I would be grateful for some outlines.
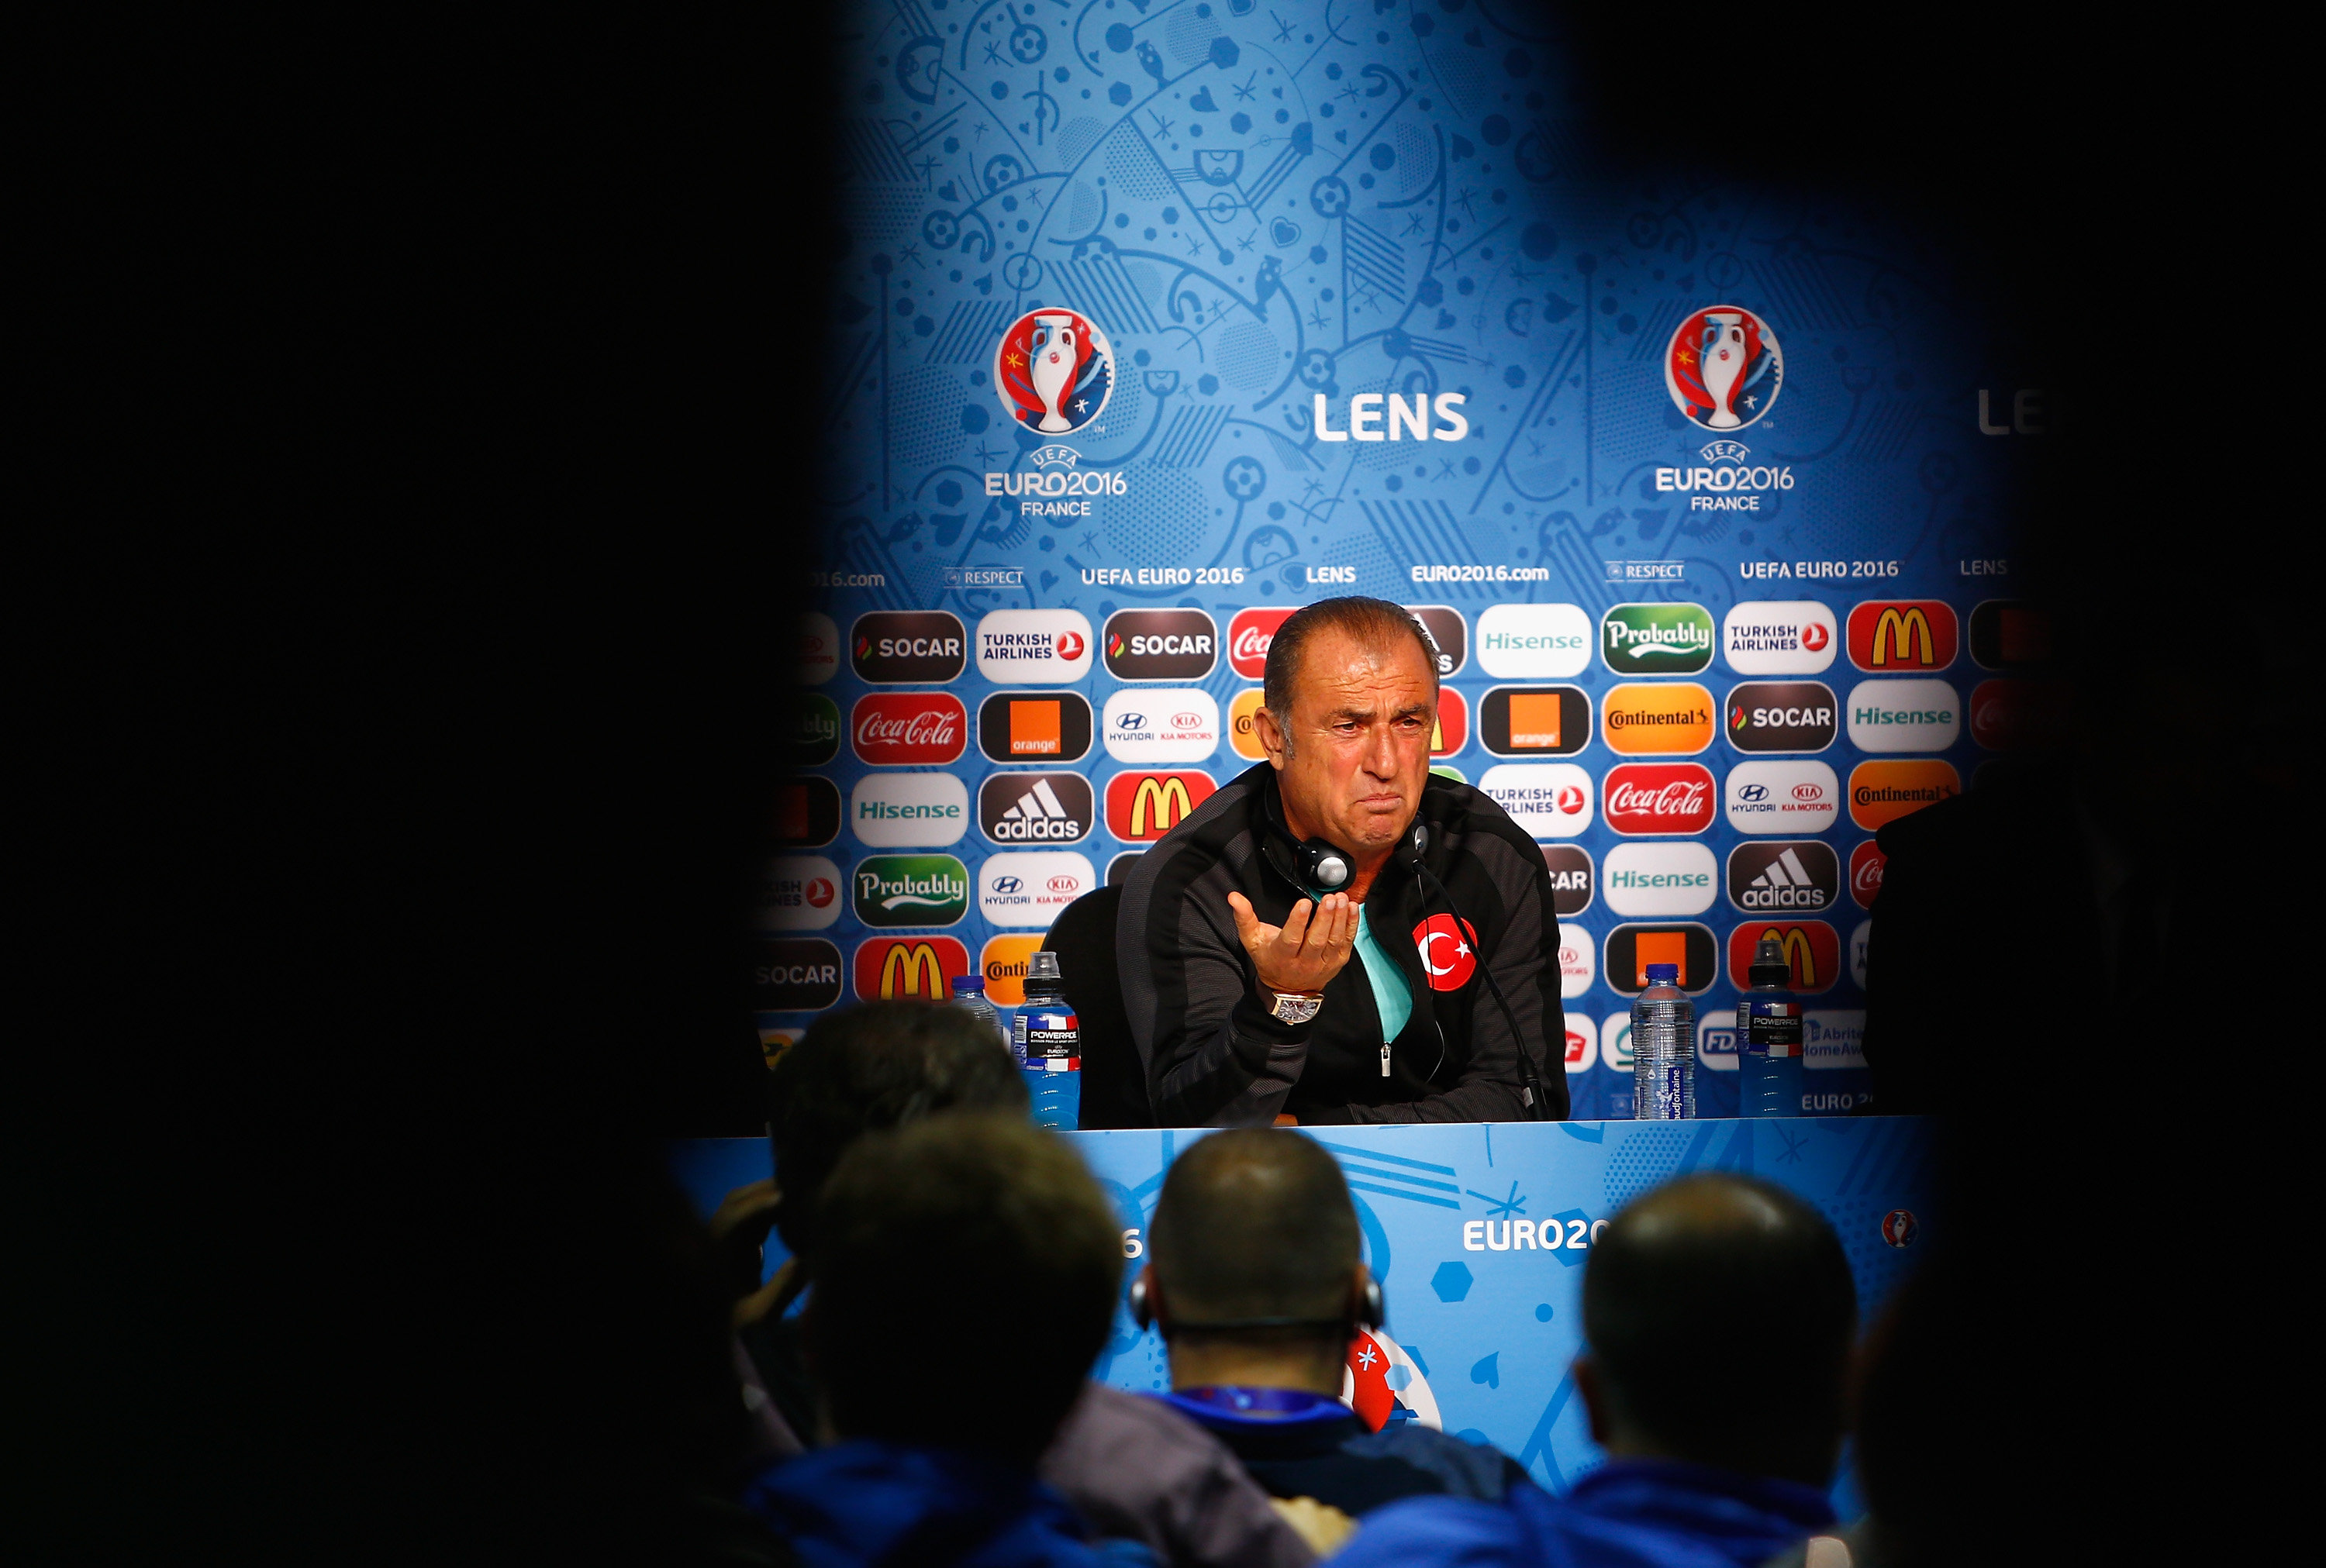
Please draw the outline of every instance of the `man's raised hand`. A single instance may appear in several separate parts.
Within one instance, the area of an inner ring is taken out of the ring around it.
[[[1263,923],[1244,895],[1232,890],[1227,895],[1242,942],[1253,960],[1261,985],[1276,992],[1320,992],[1350,960],[1358,924],[1359,907],[1344,894],[1329,894],[1317,905],[1304,897],[1294,905],[1282,927]]]

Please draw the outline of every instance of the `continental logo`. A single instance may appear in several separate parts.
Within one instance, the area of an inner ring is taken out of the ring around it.
[[[1865,601],[1853,608],[1847,623],[1846,640],[1850,659],[1857,668],[1870,673],[1920,673],[1943,670],[1955,661],[1958,645],[1958,624],[1955,610],[1942,600]]]
[[[1834,927],[1825,922],[1810,920],[1750,921],[1733,929],[1727,944],[1730,981],[1740,990],[1750,988],[1749,970],[1761,938],[1773,936],[1782,943],[1791,973],[1788,988],[1799,994],[1817,994],[1831,988],[1840,976],[1841,958],[1839,937]]]
[[[1264,703],[1264,691],[1257,687],[1239,692],[1233,700],[1228,719],[1230,742],[1235,754],[1251,761],[1265,760],[1265,754],[1256,729],[1256,714]]]
[[[1715,643],[1714,622],[1705,608],[1692,604],[1633,603],[1614,605],[1601,619],[1600,651],[1607,668],[1619,674],[1689,674],[1705,670],[1711,662]]]
[[[1128,773],[1116,775],[1106,786],[1105,816],[1109,830],[1119,840],[1149,843],[1165,836],[1214,792],[1216,785],[1207,774],[1191,769],[1179,771]]]
[[[1030,956],[1042,949],[1047,939],[1044,935],[1009,935],[991,938],[984,945],[979,962],[989,1000],[997,1006],[1014,1008],[1025,1005],[1024,980],[1028,971]]]
[[[957,939],[940,937],[874,938],[858,946],[853,966],[856,994],[861,1000],[891,999],[950,1000],[952,980],[970,974],[968,950]]]
[[[1850,817],[1858,827],[1872,831],[1894,820],[1962,793],[1959,775],[1950,764],[1934,760],[1875,760],[1859,764],[1851,773],[1847,791]]]
[[[1621,755],[1692,755],[1707,749],[1716,735],[1716,708],[1709,691],[1698,683],[1667,684],[1625,683],[1613,687],[1602,700],[1602,733],[1610,750]]]

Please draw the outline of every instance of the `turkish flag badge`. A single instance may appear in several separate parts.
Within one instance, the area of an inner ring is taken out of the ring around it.
[[[1412,933],[1430,988],[1439,991],[1457,991],[1468,983],[1477,965],[1475,930],[1465,924],[1458,925],[1451,914],[1433,914],[1414,927]]]

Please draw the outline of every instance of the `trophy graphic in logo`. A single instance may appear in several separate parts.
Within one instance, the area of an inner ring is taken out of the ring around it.
[[[1668,391],[1685,416],[1700,428],[1716,431],[1737,430],[1754,423],[1769,411],[1782,388],[1782,356],[1774,335],[1763,320],[1739,306],[1717,305],[1688,316],[1674,332],[1664,358]]]
[[[1019,317],[1004,333],[995,360],[995,385],[1005,406],[1019,424],[1048,434],[1069,433],[1084,426],[1102,413],[1112,390],[1113,355],[1103,333],[1085,317],[1066,309],[1044,308]]]

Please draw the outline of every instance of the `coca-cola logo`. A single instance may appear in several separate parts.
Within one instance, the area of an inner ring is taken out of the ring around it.
[[[1231,663],[1236,673],[1249,679],[1259,679],[1264,674],[1266,659],[1274,634],[1294,612],[1294,608],[1251,608],[1239,612],[1231,622],[1228,637],[1228,651]]]
[[[1877,840],[1869,839],[1858,845],[1851,854],[1849,870],[1849,882],[1852,898],[1862,906],[1871,910],[1882,887],[1886,858]]]
[[[943,765],[959,758],[966,748],[966,711],[960,700],[944,692],[870,693],[858,700],[852,714],[853,745],[860,760],[873,765]]]
[[[1605,780],[1603,806],[1607,822],[1620,833],[1655,835],[1698,833],[1711,824],[1715,812],[1714,780],[1708,769],[1699,764],[1626,764],[1612,769]]]

